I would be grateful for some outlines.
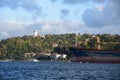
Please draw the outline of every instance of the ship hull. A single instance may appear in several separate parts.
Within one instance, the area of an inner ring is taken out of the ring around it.
[[[84,49],[74,48],[70,48],[70,49],[72,53],[72,58],[70,60],[73,62],[82,62],[97,63],[120,63],[120,51],[110,51],[106,50],[108,51],[102,50],[96,50]]]
[[[94,63],[120,63],[120,58],[116,57],[112,58],[114,57],[72,57],[71,60],[71,62],[78,62],[87,63],[85,62]]]

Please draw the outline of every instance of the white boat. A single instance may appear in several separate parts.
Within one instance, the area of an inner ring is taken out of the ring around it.
[[[35,59],[33,59],[33,62],[39,62],[39,60]]]

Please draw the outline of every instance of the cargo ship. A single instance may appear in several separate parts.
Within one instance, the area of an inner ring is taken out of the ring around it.
[[[100,47],[100,40],[98,36],[97,39],[98,46],[97,47],[99,48],[95,49],[89,49],[74,47],[70,47],[70,51],[72,52],[72,58],[70,59],[72,63],[73,62],[81,62],[85,63],[83,62],[94,63],[120,63],[120,50],[101,50]]]

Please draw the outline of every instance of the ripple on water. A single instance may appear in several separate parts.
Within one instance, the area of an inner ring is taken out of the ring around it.
[[[120,64],[96,64],[82,63],[78,63],[70,62],[72,63],[64,62],[37,62],[39,63],[31,62],[0,62],[0,80],[120,80],[120,76],[119,78],[120,72]]]

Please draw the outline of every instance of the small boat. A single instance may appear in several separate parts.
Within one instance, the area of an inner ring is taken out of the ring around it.
[[[24,60],[26,61],[35,62],[39,62],[39,60],[37,59],[27,59],[29,60]]]
[[[39,62],[39,60],[35,59],[33,59],[33,62]]]

